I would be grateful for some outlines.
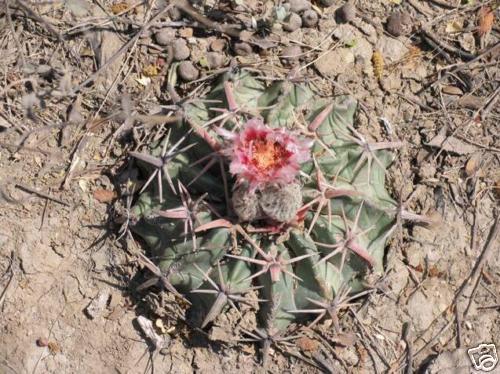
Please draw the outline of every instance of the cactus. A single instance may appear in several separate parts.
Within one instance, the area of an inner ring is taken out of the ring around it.
[[[391,149],[401,147],[401,142],[370,143],[353,126],[356,103],[351,97],[340,97],[335,100],[320,97],[307,85],[281,81],[267,86],[245,71],[226,74],[204,98],[183,103],[183,120],[171,125],[168,136],[157,144],[151,144],[148,155],[134,153],[142,170],[152,179],[156,175],[159,183],[148,183],[132,210],[137,223],[132,228],[149,246],[151,256],[163,272],[168,272],[170,283],[190,300],[194,308],[201,308],[205,316],[202,327],[206,326],[227,307],[237,308],[237,303],[246,302],[245,293],[258,289],[260,331],[284,332],[291,321],[316,323],[323,317],[332,318],[336,326],[336,313],[366,289],[365,274],[383,271],[384,247],[396,223],[397,205],[385,188],[385,173],[393,158]],[[259,131],[267,134],[269,141],[253,140],[246,144],[242,136],[260,136]],[[249,152],[254,152],[253,165],[247,165]],[[273,172],[269,171],[279,160],[285,160]],[[260,178],[257,169],[268,174]],[[263,337],[262,333],[253,333],[253,337]]]

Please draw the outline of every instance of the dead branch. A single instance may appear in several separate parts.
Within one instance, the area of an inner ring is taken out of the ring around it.
[[[465,280],[460,287],[457,292],[454,299],[454,304],[463,294],[467,286],[476,284],[483,268],[489,259],[490,255],[494,248],[493,244],[497,237],[500,230],[500,213],[497,212],[495,221],[491,229],[483,249],[474,266],[469,276]]]
[[[202,15],[194,8],[191,5],[187,0],[178,0],[173,3],[178,9],[195,20],[196,21],[207,28],[218,32],[226,34],[232,37],[239,38],[241,34],[241,31],[233,27],[228,25],[224,25],[217,23]]]

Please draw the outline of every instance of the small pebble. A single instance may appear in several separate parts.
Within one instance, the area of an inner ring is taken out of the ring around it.
[[[180,28],[178,31],[179,36],[183,38],[189,39],[189,38],[193,37],[194,32],[193,28],[189,27],[184,27],[186,28]]]
[[[299,13],[303,11],[308,10],[311,8],[311,4],[309,1],[305,0],[290,0],[289,3],[289,7],[290,11],[295,13]]]
[[[313,10],[307,10],[303,13],[302,18],[302,22],[305,27],[315,27],[318,22],[318,14]]]
[[[36,341],[36,345],[39,347],[47,347],[49,343],[48,339],[40,337]]]
[[[189,48],[185,39],[176,39],[172,44],[174,60],[179,61],[185,60],[190,56],[190,52]]]
[[[240,42],[242,43],[235,43],[234,46],[234,50],[237,55],[242,56],[246,56],[252,53],[253,52],[252,48],[249,44],[245,42]]]
[[[210,49],[215,52],[220,52],[224,50],[226,46],[226,41],[223,39],[214,39],[210,45]]]
[[[343,22],[351,22],[355,19],[356,15],[356,9],[353,3],[351,2],[347,2],[347,3],[338,9],[337,8],[336,14],[339,20]]]
[[[285,23],[283,24],[283,28],[285,31],[292,32],[298,29],[302,26],[302,19],[299,15],[295,13],[291,13],[288,17],[285,18]]]
[[[199,74],[199,72],[191,61],[183,61],[179,64],[178,69],[178,73],[181,79],[187,82],[192,81],[198,78]]]
[[[336,1],[337,0],[320,0],[321,5],[328,7],[333,5]]]
[[[405,34],[411,31],[412,23],[411,17],[408,13],[404,12],[394,12],[387,18],[386,28],[389,33],[397,37],[401,35]]]
[[[207,58],[208,67],[211,69],[216,69],[222,67],[224,64],[225,59],[223,54],[216,52],[208,52],[206,56]]]
[[[167,11],[167,12],[169,16],[172,21],[177,21],[181,19],[182,18],[182,14],[180,10],[176,7],[175,6],[171,8]]]
[[[294,46],[290,46],[283,49],[281,54],[281,58],[284,64],[289,65],[294,65],[298,62],[300,54],[302,53],[301,47],[297,45],[292,45]]]
[[[163,29],[159,31],[154,34],[154,38],[157,44],[163,46],[165,46],[173,42],[175,38],[175,34],[176,34],[175,30],[171,28],[163,28]]]

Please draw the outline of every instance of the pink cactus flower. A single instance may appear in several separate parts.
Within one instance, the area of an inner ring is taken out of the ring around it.
[[[300,164],[310,159],[310,149],[312,142],[298,138],[284,129],[273,129],[267,126],[259,119],[251,119],[244,125],[244,129],[238,135],[224,130],[221,134],[233,143],[228,152],[231,159],[230,172],[238,177],[238,182],[247,182],[251,191],[259,188],[270,182],[274,183],[285,184],[293,182],[300,169]]]

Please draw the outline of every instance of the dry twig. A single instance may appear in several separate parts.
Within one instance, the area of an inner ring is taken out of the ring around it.
[[[47,193],[40,191],[36,189],[23,184],[17,183],[16,182],[15,187],[16,187],[27,192],[34,194],[38,196],[58,203],[65,206],[69,206],[69,204]]]

